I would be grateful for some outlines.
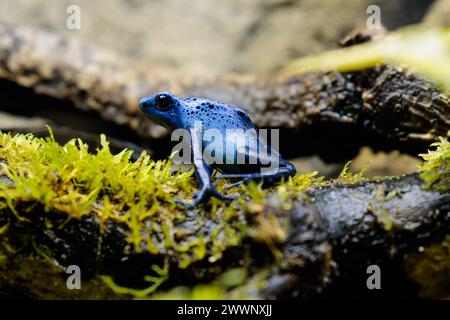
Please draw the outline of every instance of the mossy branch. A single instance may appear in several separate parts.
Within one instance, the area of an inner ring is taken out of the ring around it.
[[[115,155],[110,152],[107,141],[102,137],[101,146],[95,154],[89,153],[85,144],[77,138],[61,146],[51,136],[43,139],[27,135],[0,134],[0,282],[4,288],[31,296],[46,297],[46,292],[64,297],[72,296],[62,284],[49,288],[33,281],[23,287],[24,269],[49,263],[54,277],[60,277],[57,266],[80,265],[87,282],[98,281],[100,275],[109,275],[109,284],[123,293],[149,293],[179,286],[211,282],[228,269],[237,267],[246,269],[249,283],[263,272],[265,285],[258,287],[255,294],[266,297],[307,296],[330,293],[336,286],[357,292],[368,264],[376,263],[384,266],[386,274],[394,277],[391,293],[400,290],[399,281],[418,281],[423,275],[404,267],[404,259],[418,254],[432,246],[448,246],[450,193],[450,184],[448,175],[449,145],[445,139],[428,155],[420,173],[397,178],[381,178],[369,180],[344,173],[336,180],[325,180],[314,173],[299,175],[271,189],[263,189],[256,183],[229,190],[240,194],[239,200],[227,204],[212,198],[205,206],[189,212],[174,202],[174,197],[190,197],[194,190],[192,172],[171,172],[170,161],[154,161],[144,153],[134,162],[130,162],[130,152],[125,150]],[[103,287],[91,286],[91,290],[104,297],[119,297]],[[442,273],[448,272],[449,264],[442,263]],[[217,184],[218,189],[224,193],[223,184]],[[93,297],[90,290],[85,297]]]

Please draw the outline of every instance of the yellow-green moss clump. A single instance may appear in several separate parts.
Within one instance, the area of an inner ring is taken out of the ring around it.
[[[437,149],[430,151],[426,154],[422,154],[421,156],[425,161],[420,167],[422,179],[425,181],[424,188],[427,189],[434,189],[438,191],[445,192],[450,190],[450,145],[449,141],[444,138],[440,138],[440,142],[433,143],[431,146]]]
[[[42,214],[40,210],[33,210],[38,204],[48,213],[66,215],[68,219],[78,219],[88,215],[97,215],[101,231],[107,220],[128,226],[125,236],[129,244],[129,253],[146,251],[155,255],[163,255],[180,268],[186,268],[196,261],[205,260],[212,263],[220,259],[225,250],[234,246],[239,246],[244,238],[250,234],[248,220],[263,214],[261,210],[254,210],[263,200],[260,196],[266,193],[256,183],[242,189],[234,188],[229,191],[242,192],[248,201],[241,207],[242,199],[228,204],[212,198],[206,206],[198,209],[192,214],[174,202],[175,198],[189,199],[196,190],[192,172],[172,172],[170,160],[154,161],[145,152],[141,154],[137,161],[131,162],[132,151],[125,150],[115,155],[111,153],[105,137],[101,135],[101,147],[94,153],[88,153],[88,146],[79,139],[74,139],[63,145],[57,144],[50,130],[50,136],[44,139],[28,135],[15,135],[0,133],[0,214],[13,214],[20,220],[26,223],[32,214]],[[8,224],[2,226],[0,218],[0,235],[2,242],[0,249],[0,257],[4,259],[14,251],[7,243]],[[165,267],[159,267],[165,274],[159,274],[153,283],[160,283],[168,277],[168,272]],[[221,181],[216,186],[222,192],[226,192]],[[190,219],[188,226],[182,223]],[[49,224],[48,228],[59,227]],[[112,284],[111,279],[104,278]]]
[[[174,202],[174,198],[189,199],[196,190],[193,172],[172,172],[170,159],[163,161],[154,161],[145,152],[140,155],[137,161],[131,162],[132,151],[125,150],[115,155],[111,153],[105,137],[101,136],[101,146],[93,153],[88,152],[88,146],[79,139],[74,139],[63,145],[57,144],[50,129],[50,136],[44,139],[29,135],[15,135],[0,133],[0,214],[13,214],[20,220],[26,223],[32,214],[48,213],[66,215],[68,219],[79,219],[87,215],[96,215],[100,230],[109,222],[116,222],[128,227],[125,234],[128,245],[129,254],[143,252],[164,256],[180,268],[187,268],[193,263],[203,260],[213,263],[221,258],[224,251],[231,247],[240,245],[246,236],[267,244],[276,256],[276,244],[284,239],[285,233],[272,209],[269,215],[265,211],[266,197],[283,204],[278,213],[292,208],[287,200],[322,179],[316,177],[317,172],[298,176],[270,191],[253,182],[246,186],[232,188],[228,191],[223,188],[224,180],[215,185],[222,192],[240,192],[238,200],[228,203],[213,199],[192,214]],[[152,266],[161,272],[148,271],[155,276],[148,281],[153,284],[145,290],[135,290],[116,286],[111,278],[104,277],[105,281],[118,292],[128,293],[138,296],[146,296],[169,277],[170,270],[165,266]],[[0,259],[5,259],[16,249],[8,245],[8,225],[0,225]],[[37,205],[45,210],[34,210]],[[47,228],[60,227],[48,224]]]
[[[214,261],[220,258],[222,253],[227,247],[239,245],[245,225],[240,213],[214,199],[210,201],[211,210],[209,220],[213,222],[208,228],[192,237],[187,236],[194,230],[183,230],[176,228],[177,224],[185,219],[186,211],[174,202],[175,197],[189,198],[195,190],[191,171],[171,173],[170,160],[153,161],[144,151],[135,163],[130,161],[132,151],[125,150],[116,155],[111,154],[106,138],[101,136],[101,148],[94,154],[88,153],[88,146],[78,139],[74,139],[62,146],[55,141],[52,135],[44,140],[30,135],[20,135],[0,134],[0,147],[1,175],[9,177],[10,183],[3,178],[0,183],[0,210],[13,212],[20,220],[26,220],[27,204],[34,205],[41,204],[47,212],[66,214],[70,218],[78,218],[90,214],[96,214],[100,221],[100,228],[109,219],[129,226],[127,239],[137,253],[146,250],[153,254],[161,253],[167,256],[174,256],[180,267],[185,268],[194,262],[203,259]],[[198,223],[192,227],[203,228]]]
[[[271,272],[267,269],[264,269],[250,277],[249,278],[247,269],[243,268],[234,268],[223,273],[212,282],[207,284],[199,284],[191,288],[183,286],[179,286],[165,292],[158,292],[150,298],[157,300],[233,300],[256,299],[260,298],[259,292],[265,288],[267,275]]]

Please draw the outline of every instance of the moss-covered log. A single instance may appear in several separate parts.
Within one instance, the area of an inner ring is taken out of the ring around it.
[[[0,236],[0,289],[6,293],[41,298],[116,298],[130,296],[170,297],[180,293],[179,286],[195,287],[208,282],[223,297],[263,297],[270,298],[339,295],[392,295],[415,296],[421,294],[436,296],[448,293],[449,279],[450,144],[444,140],[428,155],[419,173],[398,178],[383,178],[368,180],[344,171],[338,179],[327,181],[317,177],[314,173],[299,175],[272,189],[266,191],[256,184],[230,189],[241,197],[228,205],[212,198],[208,204],[189,212],[174,202],[174,197],[189,197],[193,191],[191,172],[171,174],[169,162],[154,162],[144,154],[135,162],[130,162],[130,151],[112,155],[105,140],[96,154],[91,154],[82,142],[73,140],[62,147],[52,140],[2,134],[0,138]],[[65,267],[72,264],[80,266],[84,278],[82,291],[67,290]],[[382,291],[369,291],[366,286],[367,266],[377,264],[382,270]],[[225,192],[221,181],[217,186],[221,192]]]
[[[447,136],[450,116],[449,98],[430,83],[406,69],[392,66],[382,66],[355,73],[345,73],[335,72],[310,74],[297,77],[274,76],[270,77],[240,76],[224,76],[219,79],[210,79],[156,69],[134,62],[126,61],[99,51],[81,47],[78,43],[57,36],[48,32],[29,29],[22,27],[14,28],[0,24],[0,77],[13,81],[21,86],[30,87],[37,93],[69,101],[74,105],[84,110],[92,110],[99,113],[107,120],[128,126],[147,137],[160,138],[166,134],[163,129],[142,116],[137,109],[137,102],[140,97],[164,90],[170,90],[179,95],[197,95],[241,106],[247,110],[258,127],[278,127],[296,130],[311,125],[320,132],[321,124],[338,124],[348,128],[372,133],[385,139],[390,139],[399,144],[420,145],[408,150],[414,153],[421,152],[424,144],[437,140],[437,136]],[[330,139],[322,139],[322,150]]]

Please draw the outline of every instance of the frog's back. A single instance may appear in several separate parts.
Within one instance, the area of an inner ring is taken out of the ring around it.
[[[184,114],[183,116],[186,127],[192,127],[196,121],[200,121],[203,129],[216,129],[221,131],[229,129],[241,129],[246,130],[255,128],[247,113],[243,110],[239,108],[222,103],[201,98],[193,98],[189,97],[182,100],[185,102]]]

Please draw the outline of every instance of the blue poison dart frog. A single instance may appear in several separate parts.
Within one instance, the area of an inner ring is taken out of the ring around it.
[[[278,153],[262,141],[261,137],[256,132],[255,126],[245,111],[239,108],[202,98],[191,97],[180,98],[168,92],[164,92],[151,96],[142,98],[139,103],[140,108],[146,116],[165,127],[172,132],[177,129],[183,129],[189,133],[193,161],[200,191],[195,193],[193,203],[187,204],[179,199],[175,201],[191,209],[213,197],[226,201],[234,198],[224,196],[216,190],[212,183],[211,175],[214,168],[223,174],[216,179],[228,178],[240,180],[227,186],[230,187],[251,180],[261,181],[265,186],[270,185],[293,176],[296,174],[295,166],[282,158]],[[211,129],[222,134],[224,138],[220,140],[224,148],[214,148],[214,159],[223,160],[209,163],[204,159],[204,150],[211,142],[211,136],[207,137],[206,131]],[[252,133],[245,135],[245,143],[241,143],[243,139],[229,133],[236,131]],[[259,152],[258,146],[266,147],[266,152]],[[271,168],[267,169],[269,163]]]

